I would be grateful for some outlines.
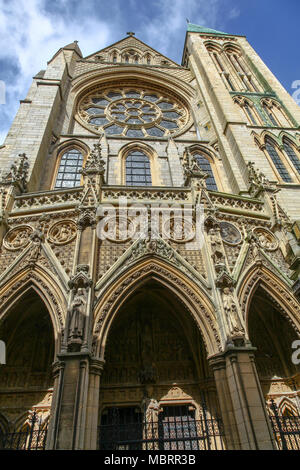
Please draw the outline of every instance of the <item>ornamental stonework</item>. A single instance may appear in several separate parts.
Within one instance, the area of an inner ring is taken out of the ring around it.
[[[30,236],[33,232],[33,228],[27,225],[23,225],[14,228],[7,232],[5,236],[3,241],[4,247],[8,250],[19,250],[26,247],[30,241]]]
[[[58,222],[51,226],[48,232],[48,241],[55,245],[64,245],[69,243],[75,239],[77,232],[76,224],[71,220],[63,220]]]
[[[240,232],[233,224],[226,222],[220,222],[220,231],[222,240],[226,243],[230,245],[238,245],[242,240],[242,236]]]
[[[278,247],[278,241],[274,235],[267,229],[258,227],[253,230],[254,235],[258,238],[257,239],[258,243],[261,248],[266,250],[269,251],[275,251]]]
[[[128,137],[160,137],[179,134],[187,124],[189,120],[189,115],[186,105],[178,98],[171,95],[167,92],[156,89],[145,87],[125,87],[98,88],[94,89],[88,96],[84,96],[79,103],[78,108],[78,115],[79,121],[90,129],[98,133],[104,133],[108,135],[112,135]]]

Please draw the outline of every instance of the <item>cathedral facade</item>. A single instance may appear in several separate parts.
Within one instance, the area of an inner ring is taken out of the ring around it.
[[[84,58],[76,41],[58,50],[44,69],[36,75],[0,150],[0,339],[6,344],[6,364],[0,365],[0,448],[191,450],[300,448],[300,372],[296,348],[300,335],[300,109],[244,38],[188,23],[181,66],[129,33],[124,39]]]

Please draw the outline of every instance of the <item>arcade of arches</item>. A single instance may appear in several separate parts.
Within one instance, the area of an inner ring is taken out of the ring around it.
[[[28,418],[28,410],[35,410],[43,422],[49,418],[51,402],[53,390],[52,363],[54,359],[54,338],[53,329],[48,310],[39,296],[33,289],[29,289],[8,312],[0,324],[0,336],[5,342],[7,349],[6,365],[1,365],[0,392],[0,413],[6,416],[6,420],[2,419],[2,432],[22,429]]]

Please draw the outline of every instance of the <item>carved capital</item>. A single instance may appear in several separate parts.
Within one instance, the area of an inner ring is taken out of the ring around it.
[[[92,226],[90,227],[95,228],[97,223],[96,214],[96,209],[94,208],[79,207],[80,214],[79,215],[77,222],[77,227],[79,230],[83,230],[87,227]]]
[[[68,283],[68,285],[72,290],[76,292],[79,288],[83,288],[86,289],[92,286],[93,282],[91,278],[89,276],[89,265],[77,265],[75,275],[73,276],[72,277]]]

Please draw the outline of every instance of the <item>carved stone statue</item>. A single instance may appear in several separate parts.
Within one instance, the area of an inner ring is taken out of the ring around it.
[[[227,321],[231,335],[235,335],[239,333],[243,333],[244,331],[239,318],[236,305],[233,294],[229,288],[225,287],[223,290],[222,295],[223,305]]]
[[[209,233],[212,253],[212,258],[215,264],[218,264],[224,261],[224,257],[222,249],[222,243],[218,232],[216,229],[212,228]]]
[[[85,289],[79,288],[73,299],[69,312],[70,317],[69,328],[69,343],[76,342],[80,342],[83,338],[85,317],[86,303],[86,296]]]

